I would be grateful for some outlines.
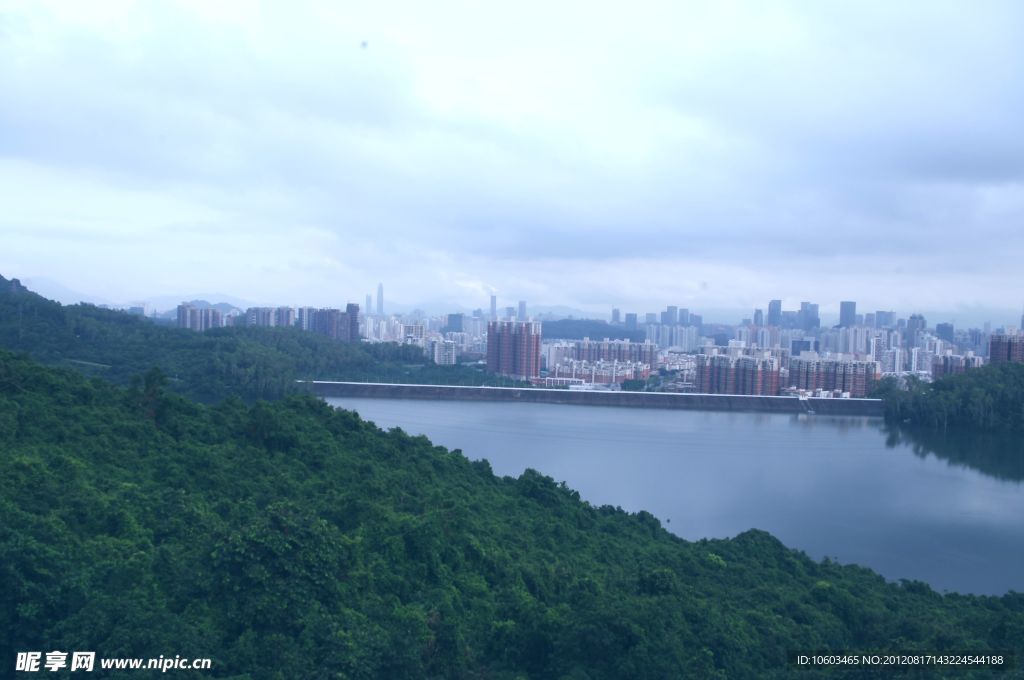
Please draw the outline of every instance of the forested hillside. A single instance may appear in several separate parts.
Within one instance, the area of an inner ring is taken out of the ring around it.
[[[183,655],[214,658],[214,670],[174,677],[293,678],[675,678],[788,677],[787,654],[797,650],[889,650],[1024,651],[1024,594],[995,598],[937,594],[921,583],[891,584],[867,569],[813,561],[758,530],[727,540],[686,542],[665,531],[652,515],[589,505],[570,489],[530,470],[517,479],[495,477],[488,466],[398,430],[386,431],[304,395],[248,405],[233,397],[208,407],[168,393],[158,370],[126,389],[0,351],[0,650],[90,649],[107,656]]]
[[[502,384],[500,379],[473,368],[457,366],[437,366],[424,358],[421,348],[391,344],[345,344],[320,335],[289,328],[222,328],[201,333],[162,326],[141,317],[84,304],[65,306],[36,295],[16,282],[0,278],[0,348],[26,352],[43,363],[63,365],[122,384],[156,366],[169,376],[171,389],[181,394],[210,403],[234,394],[246,400],[276,398],[294,391],[296,379],[347,380],[452,384]]]

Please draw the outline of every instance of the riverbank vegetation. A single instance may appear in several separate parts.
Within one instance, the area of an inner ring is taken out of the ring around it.
[[[929,384],[910,378],[906,389],[900,389],[894,379],[888,378],[882,381],[872,396],[884,399],[886,420],[915,429],[939,432],[1024,432],[1024,363],[1001,363],[973,369],[961,374],[943,377]]]

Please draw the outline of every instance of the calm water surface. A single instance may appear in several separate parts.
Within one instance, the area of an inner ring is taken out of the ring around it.
[[[1024,487],[1019,478],[994,476],[917,451],[905,443],[888,441],[878,419],[634,409],[534,404],[331,398],[329,404],[353,410],[385,429],[398,426],[411,434],[426,434],[434,443],[461,450],[471,459],[487,458],[496,474],[517,476],[530,467],[567,484],[594,505],[613,504],[629,511],[648,510],[673,532],[687,539],[730,537],[751,528],[763,529],[816,559],[826,557],[870,567],[890,579],[921,579],[939,590],[991,594],[1024,589]]]

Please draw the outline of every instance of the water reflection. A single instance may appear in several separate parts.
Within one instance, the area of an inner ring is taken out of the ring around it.
[[[880,418],[609,408],[514,403],[331,399],[330,403],[355,410],[384,428],[399,426],[411,434],[425,434],[435,443],[463,451],[472,459],[487,458],[496,474],[518,476],[531,467],[577,490],[589,503],[650,512],[674,533],[689,540],[730,537],[752,528],[762,529],[818,560],[828,555],[841,562],[868,566],[891,579],[907,578],[925,581],[940,590],[994,594],[1024,590],[1024,535],[1019,526],[1024,513],[1024,470],[1013,462],[1020,445],[993,437],[929,441],[885,428]]]
[[[1013,435],[981,432],[975,433],[938,433],[930,431],[918,431],[883,423],[880,427],[886,438],[886,446],[890,448],[909,447],[918,457],[925,458],[931,455],[952,465],[973,469],[997,479],[1020,483],[1024,478],[1024,448],[1020,435]]]

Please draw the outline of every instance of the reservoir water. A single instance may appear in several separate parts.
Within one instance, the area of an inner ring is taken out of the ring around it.
[[[1019,440],[914,441],[885,430],[880,419],[636,409],[512,403],[330,398],[328,404],[353,410],[384,429],[399,427],[411,434],[421,434],[472,459],[487,458],[496,474],[517,476],[530,467],[567,484],[593,505],[615,505],[629,511],[648,510],[669,530],[686,539],[730,537],[751,528],[763,529],[815,559],[828,558],[869,567],[890,579],[922,580],[938,590],[992,595],[1024,590],[1024,474]]]

